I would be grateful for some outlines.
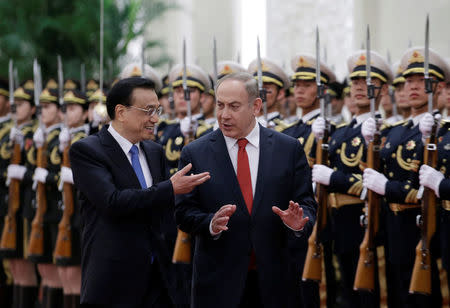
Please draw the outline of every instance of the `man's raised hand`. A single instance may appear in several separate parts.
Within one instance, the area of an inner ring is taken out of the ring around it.
[[[294,202],[290,200],[288,209],[283,211],[279,208],[275,206],[272,207],[273,212],[279,216],[285,225],[286,225],[293,230],[298,231],[302,230],[310,218],[306,217],[303,217],[303,210],[298,203],[294,203]]]
[[[185,175],[190,171],[192,167],[191,163],[185,166],[185,167],[174,174],[170,179],[172,183],[173,189],[175,195],[181,194],[185,194],[190,192],[197,186],[202,184],[211,178],[209,172],[205,172],[197,174]]]
[[[236,205],[227,204],[227,205],[222,206],[214,215],[211,221],[211,227],[210,232],[211,230],[212,235],[216,235],[223,231],[229,230],[227,225],[230,218],[236,210]]]

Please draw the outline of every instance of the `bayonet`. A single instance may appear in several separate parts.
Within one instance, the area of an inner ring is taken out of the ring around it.
[[[257,74],[258,84],[259,94],[263,104],[264,119],[265,119],[267,127],[269,126],[268,120],[267,109],[266,94],[266,90],[263,86],[262,69],[262,63],[260,53],[260,44],[259,37],[257,37]]]
[[[14,69],[14,84],[15,88],[18,88],[19,86],[19,80],[18,71],[17,67],[15,68]]]
[[[325,109],[324,92],[324,87],[321,81],[321,75],[320,58],[321,60],[320,53],[320,43],[319,30],[317,25],[316,27],[316,77],[315,77],[317,88],[317,97],[320,101],[320,114],[322,118],[326,119]]]
[[[100,0],[100,58],[99,87],[102,92],[103,90],[103,57],[104,47],[103,43],[104,31],[104,0]]]
[[[213,82],[213,86],[214,88],[217,83],[218,72],[217,69],[217,52],[216,39],[214,36],[213,41],[213,77],[212,75]]]
[[[11,58],[9,61],[9,68],[8,72],[9,82],[9,99],[12,113],[15,113],[14,96],[14,72],[13,61]]]
[[[236,56],[237,63],[241,64],[241,56],[240,51],[237,51],[237,58]]]
[[[172,84],[169,79],[170,73],[172,66],[172,60],[169,60],[168,75],[168,97],[169,105],[171,112],[171,117],[174,118],[175,118],[175,110],[174,101],[173,88]]]
[[[183,39],[183,67],[182,84],[184,92],[184,98],[187,104],[187,114],[190,124],[192,121],[191,104],[190,97],[190,93],[189,89],[187,85],[187,72],[186,53],[186,41],[187,40]]]
[[[64,79],[63,76],[63,70],[61,56],[59,55],[57,56],[58,74],[58,97],[59,105],[62,106],[63,106],[64,102],[63,99],[64,101],[63,95],[64,97],[63,88]]]
[[[142,44],[141,55],[141,64],[142,78],[146,78],[145,75],[146,77],[145,70],[146,72],[145,65],[146,61],[145,60],[145,39]]]
[[[80,69],[80,75],[81,91],[84,93],[86,93],[86,80],[85,65],[86,64],[82,63]]]

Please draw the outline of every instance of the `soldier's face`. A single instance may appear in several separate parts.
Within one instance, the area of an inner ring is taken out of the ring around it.
[[[181,85],[178,87],[174,88],[174,97],[175,109],[177,113],[187,113],[188,107],[187,103],[184,98],[184,91]],[[189,87],[190,93],[191,112],[194,114],[198,113],[200,110],[200,102],[201,94],[202,94],[198,88],[193,87]]]
[[[417,109],[426,105],[428,100],[428,96],[425,91],[424,74],[414,74],[406,77],[405,85],[405,89],[406,95],[409,101],[410,105],[413,109]]]
[[[159,99],[159,102],[160,104],[163,108],[165,114],[167,114],[171,112],[169,100],[169,96],[168,94],[164,94],[166,95],[162,95]]]
[[[297,107],[304,108],[311,108],[316,101],[317,93],[317,86],[314,80],[296,80],[294,83],[294,95]]]
[[[249,102],[249,98],[243,82],[236,80],[224,80],[219,86],[216,93],[216,111],[219,127],[224,135],[231,138],[237,139],[245,137],[251,132],[256,122],[255,116],[260,112],[262,102],[259,97]]]
[[[366,78],[364,77],[359,77],[361,78],[356,78],[352,79],[351,87],[350,88],[350,95],[352,100],[356,105],[358,107],[365,107],[370,106],[370,101],[368,98],[367,93],[367,89]],[[372,83],[375,87],[380,88],[382,85],[381,81],[377,78],[372,78]],[[380,90],[375,89],[375,96],[376,98]]]
[[[45,102],[41,102],[41,119],[45,126],[49,127],[55,124],[60,123],[61,118],[60,117],[60,112],[59,108],[55,103]]]
[[[66,123],[65,123],[69,128],[73,128],[78,127],[84,124],[87,117],[87,111],[85,111],[81,105],[77,104],[68,104],[66,110]]]
[[[271,108],[279,101],[283,99],[284,95],[284,91],[281,91],[279,87],[276,85],[272,83],[263,83],[263,86],[266,90],[267,95],[266,93],[267,108]]]
[[[4,116],[9,113],[10,110],[9,105],[9,100],[6,96],[2,95],[0,95],[0,116]]]
[[[443,95],[444,95],[446,99],[445,104],[447,105],[445,105],[448,110],[450,110],[450,82],[446,84],[446,86],[443,91]]]
[[[351,97],[350,94],[348,94],[344,96],[344,103],[347,107],[351,114],[355,114],[357,112],[357,108],[356,103]]]
[[[15,100],[16,114],[16,119],[19,125],[20,124],[21,124],[31,120],[32,116],[35,112],[35,107],[31,106],[30,102],[27,101],[22,99],[17,99]]]
[[[443,108],[447,108],[449,96],[448,95],[449,90],[447,90],[447,87],[450,87],[449,83],[444,86],[446,87],[442,87],[442,90],[439,92],[437,102],[437,106],[439,110],[442,110]]]
[[[380,103],[384,110],[389,113],[390,112],[392,111],[393,107],[392,101],[391,100],[391,96],[390,98],[389,94],[385,94],[387,95],[382,95],[381,98]]]
[[[212,115],[214,111],[215,105],[215,97],[209,94],[204,94],[202,97],[201,101],[201,105],[202,109],[204,115]]]
[[[396,85],[394,94],[396,102],[399,108],[405,109],[410,107],[409,104],[405,89],[404,84],[405,83],[401,83],[397,85]]]

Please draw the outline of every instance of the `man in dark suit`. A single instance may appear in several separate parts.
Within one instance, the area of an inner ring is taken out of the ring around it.
[[[288,240],[305,241],[311,231],[315,219],[316,204],[313,197],[310,171],[303,149],[297,140],[258,125],[255,118],[262,105],[255,79],[247,73],[235,73],[220,79],[216,88],[216,104],[219,129],[195,141],[184,148],[181,155],[180,168],[191,163],[193,172],[209,171],[212,179],[185,195],[177,196],[175,209],[176,221],[180,228],[195,237],[195,249],[193,263],[192,307],[291,307],[295,294],[289,292],[293,280],[288,270]]]
[[[173,207],[174,195],[189,192],[196,186],[209,179],[208,173],[186,176],[190,166],[176,173],[168,180],[164,180],[165,163],[162,147],[148,140],[152,135],[161,111],[153,84],[150,80],[139,77],[133,77],[119,81],[112,89],[107,98],[107,112],[112,121],[110,125],[105,125],[100,132],[73,144],[70,153],[74,182],[80,193],[80,204],[82,227],[82,272],[81,303],[86,307],[172,307],[172,290],[168,287],[171,283],[168,275],[170,258],[162,238],[160,227],[160,218]]]

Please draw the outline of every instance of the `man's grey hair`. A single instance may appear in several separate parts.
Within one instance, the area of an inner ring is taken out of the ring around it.
[[[259,93],[258,86],[256,79],[250,74],[245,72],[236,72],[238,73],[234,73],[226,75],[220,79],[218,81],[215,87],[215,93],[217,93],[217,90],[224,81],[229,80],[233,80],[240,81],[245,84],[244,85],[247,93],[248,94],[249,102],[253,102],[255,99],[259,97]]]

